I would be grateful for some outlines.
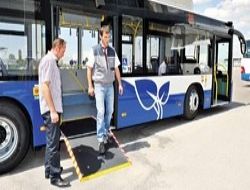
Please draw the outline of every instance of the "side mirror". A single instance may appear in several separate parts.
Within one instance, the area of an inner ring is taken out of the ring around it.
[[[241,53],[244,54],[246,53],[246,42],[243,34],[239,31],[235,29],[229,29],[228,34],[233,35],[233,34],[237,35],[239,40],[240,44]]]
[[[240,45],[241,53],[244,54],[246,53],[246,45],[245,40],[241,39],[239,39],[240,43]]]

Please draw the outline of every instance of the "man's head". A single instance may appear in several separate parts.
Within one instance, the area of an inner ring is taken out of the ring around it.
[[[102,43],[105,48],[108,47],[110,36],[110,31],[109,26],[105,25],[107,26],[102,26],[100,30],[100,38]]]
[[[52,50],[55,55],[58,59],[58,60],[63,57],[66,49],[66,43],[63,39],[59,38],[58,38],[54,40],[52,44]]]

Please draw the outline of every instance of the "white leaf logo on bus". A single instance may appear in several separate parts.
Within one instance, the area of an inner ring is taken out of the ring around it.
[[[157,114],[157,120],[163,118],[163,106],[167,103],[169,96],[169,82],[165,83],[158,89],[156,83],[151,80],[141,79],[143,80],[136,80],[135,83],[135,92],[138,100],[142,108],[147,111],[154,109]]]

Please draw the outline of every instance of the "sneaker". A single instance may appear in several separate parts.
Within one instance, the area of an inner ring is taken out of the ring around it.
[[[51,182],[50,180],[51,185],[53,185],[59,187],[69,187],[70,185],[71,184],[67,181],[62,179],[60,175],[59,177],[55,178],[51,178]]]
[[[102,143],[99,143],[99,152],[100,154],[104,154],[106,151],[104,142],[100,142]]]

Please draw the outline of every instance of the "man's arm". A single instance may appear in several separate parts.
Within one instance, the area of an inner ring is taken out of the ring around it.
[[[46,82],[42,83],[42,93],[48,106],[50,111],[51,121],[53,123],[55,123],[59,121],[59,117],[55,108],[53,100],[51,94],[49,87],[49,83],[50,84],[47,80]]]
[[[92,68],[88,66],[87,67],[87,73],[88,87],[88,93],[90,96],[94,96],[94,89],[92,81],[92,76],[93,68]]]
[[[118,82],[118,84],[119,94],[122,95],[123,93],[123,89],[122,85],[120,72],[118,67],[116,67],[115,70],[115,75]]]
[[[122,95],[123,93],[123,88],[121,80],[121,77],[119,68],[120,62],[118,57],[115,51],[115,75],[118,82],[118,86],[119,94]]]
[[[93,70],[95,60],[93,48],[91,48],[90,54],[88,56],[88,61],[86,65],[87,67],[87,73],[88,89],[88,93],[90,96],[94,96],[95,92],[94,94],[94,88],[92,80]]]

